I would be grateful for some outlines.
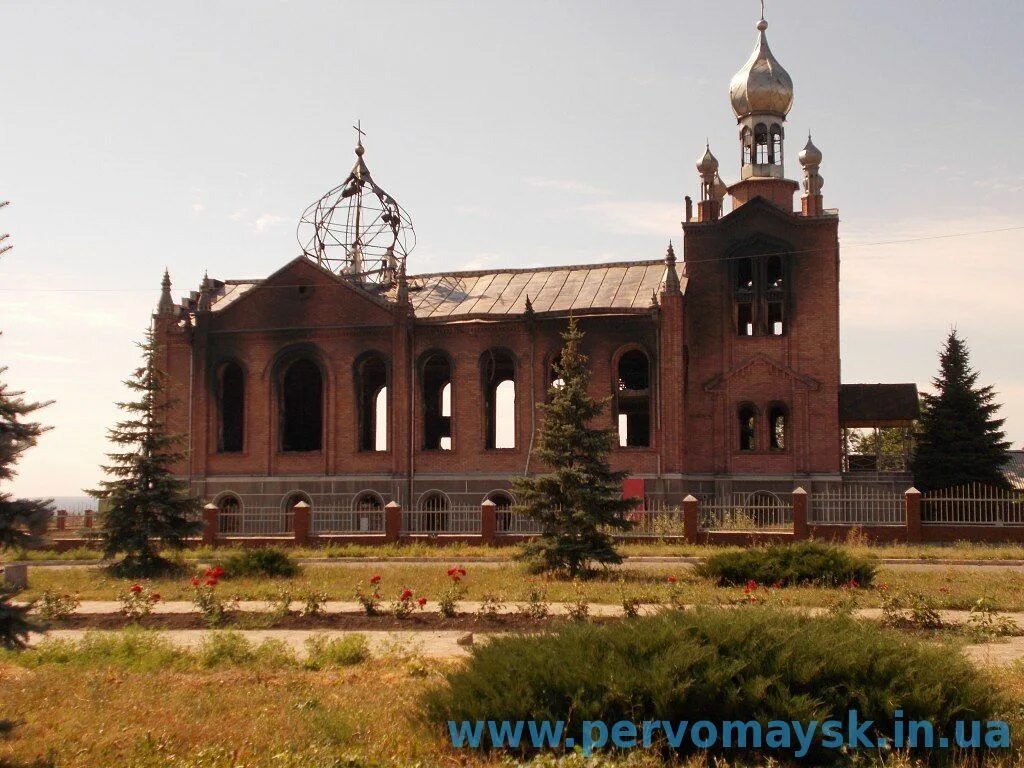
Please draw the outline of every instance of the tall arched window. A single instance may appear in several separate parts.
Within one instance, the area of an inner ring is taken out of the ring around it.
[[[783,161],[783,136],[781,126],[777,124],[773,124],[771,128],[771,132],[770,136],[771,142],[769,154],[769,162],[776,165],[781,165]]]
[[[769,426],[770,448],[775,451],[785,451],[788,447],[788,410],[784,404],[778,403],[773,403],[769,408]]]
[[[357,361],[355,369],[355,386],[359,424],[359,451],[386,451],[388,426],[387,389],[388,370],[384,359],[376,353],[370,353]]]
[[[754,288],[754,260],[750,258],[740,258],[735,263],[735,298],[737,331],[739,336],[753,336],[755,327],[754,306],[755,293]]]
[[[764,298],[766,309],[767,335],[782,336],[785,330],[785,301],[784,266],[782,256],[774,255],[768,257],[765,264],[765,275]]]
[[[423,445],[425,450],[451,450],[452,439],[451,396],[452,366],[447,356],[439,352],[429,354],[422,365],[423,431],[424,429]]]
[[[751,133],[748,127],[743,127],[741,134],[741,144],[742,150],[741,165],[749,165],[751,162]]]
[[[306,358],[300,358],[289,365],[284,372],[281,385],[281,410],[282,414],[281,445],[283,451],[290,452],[319,451],[322,447],[323,417],[323,383],[321,371],[317,364]]]
[[[789,288],[787,284],[787,253],[790,247],[780,242],[756,240],[728,254],[732,267],[736,331],[742,337],[771,335],[780,336],[787,332],[789,305]]]
[[[480,361],[482,384],[484,397],[485,449],[515,448],[515,361],[508,351],[491,349],[483,354]]]
[[[767,126],[763,123],[759,123],[755,126],[754,139],[754,144],[755,164],[764,165],[770,163],[769,148],[770,146]]]
[[[220,368],[218,380],[218,451],[223,452],[241,452],[244,446],[244,415],[245,377],[241,366],[235,362],[228,362]]]
[[[738,414],[738,425],[739,451],[755,451],[757,446],[756,435],[757,409],[751,404],[744,404],[739,407]]]
[[[649,358],[642,350],[634,349],[621,355],[618,362],[615,401],[620,447],[649,447],[651,442],[651,392],[650,383],[651,375]]]

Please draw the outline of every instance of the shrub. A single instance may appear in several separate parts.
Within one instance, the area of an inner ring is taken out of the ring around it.
[[[19,649],[25,647],[29,633],[39,628],[27,617],[32,606],[17,605],[10,601],[14,594],[0,586],[0,648],[7,649]]]
[[[882,624],[887,627],[909,629],[941,629],[944,625],[943,621],[933,600],[924,594],[917,592],[901,592],[885,588],[880,590],[882,595]]]
[[[151,613],[156,603],[160,601],[161,596],[150,588],[135,584],[119,596],[120,613],[132,621],[137,621]]]
[[[1020,634],[1020,629],[1016,622],[1010,617],[999,613],[992,601],[982,596],[971,606],[969,618],[966,627],[968,634],[980,640],[989,640],[1000,637]]]
[[[399,597],[391,604],[390,611],[396,619],[406,619],[416,610],[423,610],[427,601],[425,597],[415,598],[412,590],[405,587]]]
[[[381,596],[379,591],[379,587],[381,579],[380,575],[374,575],[368,580],[368,584],[364,586],[361,581],[356,587],[354,594],[367,616],[374,616],[380,614]]]
[[[62,593],[51,590],[46,590],[40,599],[37,608],[39,616],[45,621],[49,622],[62,620],[73,614],[80,605],[80,600],[77,595]]]
[[[304,617],[316,617],[321,616],[325,613],[326,603],[328,599],[328,595],[324,592],[316,590],[312,590],[306,593],[300,613]]]
[[[193,589],[193,603],[209,626],[216,626],[222,624],[228,613],[237,608],[237,600],[231,599],[226,601],[222,599],[216,591],[224,571],[219,567],[215,567],[206,570],[203,574],[192,577],[190,582]]]
[[[365,636],[361,634],[351,634],[339,637],[328,638],[323,635],[313,635],[307,639],[306,644],[308,655],[305,664],[306,668],[316,670],[332,667],[350,666],[360,663],[368,658],[369,650]]]
[[[692,611],[665,611],[655,616],[608,624],[567,624],[554,633],[497,637],[473,649],[467,665],[447,670],[445,684],[428,690],[424,702],[425,715],[433,722],[492,720],[562,720],[580,745],[582,721],[707,720],[801,721],[836,719],[846,722],[849,709],[858,710],[860,721],[874,720],[873,738],[893,734],[894,710],[903,709],[905,719],[931,720],[938,732],[952,737],[952,722],[961,719],[989,719],[1005,711],[994,684],[958,651],[890,631],[869,623],[756,608],[744,610],[704,608]],[[847,760],[849,756],[815,745],[811,758],[814,766]]]
[[[548,618],[550,611],[550,604],[547,599],[546,591],[540,586],[535,583],[530,585],[526,603],[517,607],[518,613],[535,621],[541,621]]]
[[[129,628],[118,632],[89,632],[78,640],[46,639],[29,650],[20,652],[17,662],[28,667],[36,667],[49,664],[88,667],[114,666],[139,672],[152,672],[181,664],[188,653],[174,647],[169,641],[150,631],[137,628]]]
[[[737,586],[752,582],[781,586],[816,585],[835,587],[851,584],[864,587],[870,585],[876,573],[876,566],[866,559],[851,555],[840,548],[811,541],[780,545],[736,551],[722,552],[714,555],[695,569],[699,575],[714,579],[721,585]]]
[[[467,573],[464,567],[454,567],[448,569],[447,574],[449,581],[448,585],[438,598],[438,606],[440,614],[446,618],[453,618],[456,614],[457,602],[465,597],[466,591],[465,585],[460,582]]]
[[[243,550],[227,558],[222,565],[224,578],[253,577],[288,578],[296,576],[299,571],[299,566],[292,556],[283,550],[276,548],[260,548]]]

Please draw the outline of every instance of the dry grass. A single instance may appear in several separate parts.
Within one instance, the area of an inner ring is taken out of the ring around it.
[[[284,588],[297,600],[311,590],[325,592],[331,600],[352,600],[355,584],[379,573],[383,579],[381,586],[384,600],[392,599],[406,586],[434,600],[447,586],[446,567],[459,561],[448,560],[435,565],[405,563],[330,565],[307,565],[296,578],[275,580],[247,578],[222,582],[222,593],[248,599],[275,599]],[[999,569],[944,569],[915,570],[881,567],[876,581],[893,589],[915,591],[931,597],[939,608],[969,609],[980,596],[988,597],[999,610],[1024,611],[1024,572]],[[679,577],[678,594],[688,604],[726,604],[740,597],[741,589],[716,587],[710,580],[695,577],[687,565],[659,565],[648,567],[623,567],[579,585],[587,601],[598,603],[620,603],[624,589],[647,603],[667,600],[667,576]],[[568,580],[531,578],[518,563],[486,567],[469,565],[466,600],[477,600],[489,593],[506,602],[525,600],[532,586],[542,585],[550,601],[568,601],[575,598],[575,585]],[[113,577],[100,569],[57,569],[41,568],[30,571],[30,589],[23,594],[26,599],[38,598],[46,590],[76,593],[84,600],[114,600],[134,582]],[[780,591],[780,599],[797,606],[818,607],[828,605],[836,590],[817,588],[793,588]],[[152,587],[168,600],[191,600],[191,589],[186,578],[152,581]],[[864,590],[860,595],[861,607],[880,606],[880,597],[875,590]]]

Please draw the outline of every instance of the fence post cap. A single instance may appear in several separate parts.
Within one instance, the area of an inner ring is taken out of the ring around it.
[[[699,501],[696,497],[691,494],[688,494],[683,500],[684,503],[691,503]]]
[[[295,509],[310,509],[310,504],[303,500],[299,500],[293,507]]]
[[[401,509],[401,505],[396,502],[397,501],[392,500],[392,501],[388,503],[385,507],[385,509]]]
[[[807,491],[801,487],[797,487],[792,493],[794,495],[807,495]]]
[[[203,509],[206,510],[217,510],[220,508],[215,504],[211,502],[204,505]]]
[[[904,495],[916,495],[920,496],[921,492],[917,489],[914,487],[912,487],[906,491]]]
[[[485,499],[481,504],[481,507],[496,508],[497,504],[493,500],[489,499]]]

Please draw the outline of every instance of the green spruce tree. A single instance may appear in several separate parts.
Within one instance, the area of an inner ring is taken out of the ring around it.
[[[0,381],[0,483],[10,482],[16,474],[15,465],[25,451],[37,444],[38,438],[50,428],[30,420],[32,414],[51,403],[26,401],[23,392],[11,390],[6,383]],[[1,492],[0,497],[0,547],[26,547],[37,543],[39,534],[45,532],[51,513],[50,500],[27,499],[14,498],[9,492]],[[10,601],[14,594],[5,588],[0,580],[0,647],[11,649],[23,646],[30,631],[35,628],[28,618],[28,607],[15,605]],[[6,372],[6,367],[0,367],[0,376]]]
[[[994,418],[1000,406],[995,401],[995,394],[992,386],[977,386],[978,373],[971,368],[967,346],[954,329],[950,333],[940,354],[940,372],[933,382],[937,393],[922,395],[923,406],[916,436],[916,451],[912,464],[916,487],[922,492],[977,483],[1002,488],[1010,487],[1002,471],[1009,459],[1010,443],[1004,440],[1003,419]]]
[[[178,549],[184,547],[186,538],[200,531],[199,513],[200,501],[189,497],[187,483],[173,476],[172,466],[185,457],[179,448],[183,437],[167,433],[165,416],[174,403],[167,393],[166,376],[157,366],[157,348],[152,330],[148,330],[144,343],[139,345],[143,352],[143,363],[124,384],[138,397],[134,400],[117,404],[130,416],[108,431],[109,440],[122,449],[107,455],[112,462],[102,468],[111,479],[101,482],[100,489],[87,492],[105,503],[101,533],[105,558],[124,557],[112,567],[119,574],[138,576],[154,575],[169,570],[172,564],[160,555],[161,548]]]
[[[622,499],[622,482],[627,473],[611,471],[608,461],[614,438],[611,430],[591,428],[589,423],[602,413],[607,401],[596,401],[587,394],[590,372],[580,346],[583,335],[574,318],[570,318],[560,359],[555,365],[556,383],[549,391],[548,403],[539,406],[544,415],[535,455],[551,470],[543,475],[514,477],[513,486],[518,499],[516,508],[541,524],[541,535],[525,548],[524,555],[540,570],[563,571],[574,577],[589,572],[593,564],[609,565],[621,562],[608,529],[629,530],[630,524],[623,515],[635,505],[635,500]]]

